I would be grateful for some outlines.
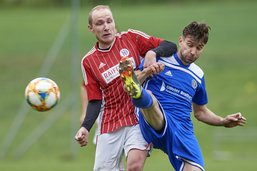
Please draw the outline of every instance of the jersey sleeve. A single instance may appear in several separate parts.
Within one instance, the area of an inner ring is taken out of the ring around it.
[[[128,33],[134,41],[135,42],[140,54],[140,56],[144,57],[147,51],[148,51],[158,46],[159,46],[160,42],[164,41],[163,40],[163,39],[151,36],[148,35],[142,32],[137,30],[130,29],[129,28]]]
[[[92,73],[92,69],[91,71],[90,67],[85,60],[83,61],[82,61],[81,65],[84,81],[88,96],[88,100],[102,100],[102,94],[99,83],[98,82],[95,78],[93,74]]]
[[[198,85],[200,86],[198,86],[195,94],[193,98],[193,102],[199,105],[204,105],[208,103],[208,99],[206,90],[204,77],[203,76],[201,84]]]

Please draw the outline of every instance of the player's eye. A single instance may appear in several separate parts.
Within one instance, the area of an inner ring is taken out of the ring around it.
[[[103,24],[103,22],[102,21],[98,21],[94,24],[98,26],[99,26]]]
[[[112,19],[108,19],[107,22],[108,23],[112,23],[114,21]]]
[[[199,51],[203,49],[204,46],[200,45],[202,46],[197,46],[197,50],[199,50]]]
[[[188,48],[189,47],[193,47],[193,44],[191,43],[187,43]]]

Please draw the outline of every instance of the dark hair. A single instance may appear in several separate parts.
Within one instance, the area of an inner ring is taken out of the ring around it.
[[[192,22],[183,29],[183,35],[184,37],[191,36],[192,36],[192,38],[199,42],[202,41],[205,45],[208,41],[209,30],[211,29],[207,24],[203,23],[199,23],[195,21]]]

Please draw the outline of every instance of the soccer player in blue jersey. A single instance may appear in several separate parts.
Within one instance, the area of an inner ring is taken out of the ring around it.
[[[137,73],[138,79],[135,74],[130,60],[125,58],[120,61],[120,73],[121,77],[124,82],[124,86],[132,98],[133,104],[141,110],[138,110],[139,118],[140,128],[144,137],[148,143],[152,143],[154,148],[160,149],[167,154],[172,165],[176,171],[204,171],[204,163],[201,151],[198,142],[194,133],[193,126],[190,114],[193,110],[194,115],[198,120],[211,125],[229,127],[242,126],[246,123],[246,119],[240,112],[228,115],[225,117],[218,116],[207,107],[208,100],[205,86],[204,73],[201,68],[194,63],[200,56],[208,39],[210,27],[204,23],[192,22],[184,28],[182,34],[178,40],[179,48],[178,52],[167,58],[157,57],[157,62],[151,66],[146,68],[141,72]],[[149,77],[145,81],[142,88],[138,82],[147,77]],[[159,73],[151,77],[148,76],[154,73]]]

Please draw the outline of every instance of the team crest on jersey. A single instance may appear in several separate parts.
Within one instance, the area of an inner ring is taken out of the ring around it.
[[[198,85],[196,80],[194,79],[192,79],[192,86],[195,90],[196,89]]]
[[[123,48],[123,49],[120,50],[120,56],[123,57],[128,57],[129,56],[129,52],[128,49]]]

